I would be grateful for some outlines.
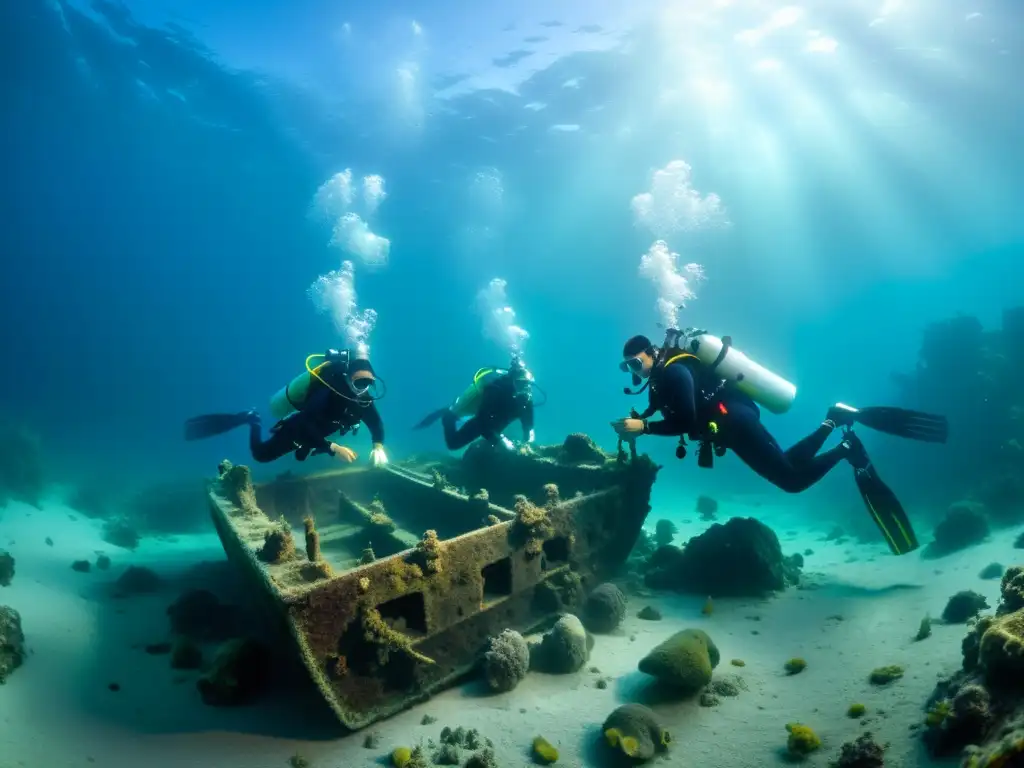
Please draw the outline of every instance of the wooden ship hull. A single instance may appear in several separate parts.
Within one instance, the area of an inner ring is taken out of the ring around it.
[[[315,685],[345,728],[358,729],[400,711],[449,686],[473,670],[489,638],[507,627],[530,633],[576,605],[586,590],[617,572],[637,539],[649,509],[650,492],[658,469],[649,459],[610,458],[590,464],[564,462],[562,445],[531,456],[479,447],[435,465],[408,464],[379,469],[348,468],[302,476],[286,476],[253,487],[248,468],[224,462],[208,491],[211,513],[225,551],[284,622]]]

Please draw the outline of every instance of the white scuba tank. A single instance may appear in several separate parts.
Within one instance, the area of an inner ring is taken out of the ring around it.
[[[731,345],[727,346],[721,338],[703,332],[693,336],[687,336],[684,351],[694,355],[701,363],[710,367],[718,363],[714,370],[716,375],[731,383],[757,403],[775,414],[782,414],[789,410],[796,396],[796,386],[750,359],[743,353]]]

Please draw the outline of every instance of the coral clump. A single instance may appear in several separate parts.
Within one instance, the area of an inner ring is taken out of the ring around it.
[[[321,558],[319,535],[315,526],[315,520],[311,515],[304,518],[304,524],[305,542],[307,558],[311,562],[318,562]]]
[[[655,607],[648,605],[643,608],[637,613],[637,617],[643,620],[654,621],[659,621],[663,618],[661,612]]]
[[[547,509],[533,504],[522,494],[515,497],[514,509],[516,516],[513,532],[516,537],[523,541],[526,554],[531,558],[542,554],[544,541],[551,537],[554,532]]]
[[[777,535],[768,527],[754,518],[732,518],[723,524],[715,523],[703,533],[689,540],[683,548],[661,547],[654,551],[644,568],[646,585],[655,589],[669,589],[706,595],[747,597],[762,596],[784,589],[787,585],[799,581],[799,560],[784,557]]]
[[[926,714],[924,721],[925,725],[931,728],[937,728],[942,726],[948,718],[952,711],[952,705],[949,699],[941,699],[929,708]]]
[[[412,760],[412,750],[406,747],[398,747],[393,750],[390,757],[391,763],[394,768],[407,768],[410,764]]]
[[[469,757],[465,763],[463,768],[498,768],[498,764],[494,752],[492,748],[485,748]]]
[[[873,669],[869,676],[869,682],[875,685],[886,685],[903,677],[904,671],[902,667],[897,665],[889,665]]]
[[[313,582],[318,580],[331,578],[334,574],[333,570],[329,564],[323,560],[319,560],[315,562],[307,562],[302,564],[299,571],[301,577],[307,582]]]
[[[453,489],[452,484],[448,482],[447,478],[436,469],[431,470],[431,481],[434,488],[440,491],[449,491]]]
[[[375,497],[368,507],[370,514],[366,521],[369,528],[373,531],[385,534],[390,533],[396,530],[397,526],[388,514],[384,505],[379,497]]]
[[[866,712],[866,706],[861,703],[855,703],[850,705],[847,711],[847,716],[853,719],[857,719],[863,716]]]
[[[790,755],[797,757],[804,757],[819,749],[822,744],[821,740],[815,732],[808,726],[797,723],[786,724],[786,729],[789,733],[787,741],[787,749]]]
[[[1003,565],[997,562],[992,562],[983,569],[979,574],[979,578],[983,580],[990,580],[999,579],[1003,576],[1005,569]]]
[[[489,646],[483,657],[483,667],[484,677],[490,689],[496,692],[505,692],[513,690],[526,675],[530,666],[530,650],[523,636],[515,630],[505,629],[497,636],[490,638]]]
[[[542,736],[537,736],[532,743],[532,752],[533,758],[536,763],[545,765],[557,762],[559,755],[559,751]]]
[[[257,557],[264,563],[273,564],[281,564],[293,560],[298,556],[291,528],[286,519],[282,516],[273,529],[265,533],[264,544],[257,553]]]
[[[706,495],[701,495],[697,497],[696,505],[696,509],[702,521],[714,521],[717,517],[717,513],[719,506],[718,500]]]
[[[1001,601],[996,613],[1003,614],[1011,613],[1024,608],[1024,567],[1018,566],[1012,566],[1006,570],[1002,577],[1000,589],[1001,593]]]
[[[925,615],[920,622],[918,630],[914,638],[915,641],[921,641],[931,636],[932,630],[932,622],[930,616]]]
[[[884,751],[885,747],[878,744],[874,741],[870,733],[863,733],[856,741],[844,743],[841,748],[838,760],[833,763],[833,768],[884,768]]]
[[[698,629],[687,629],[673,635],[650,651],[638,664],[639,671],[654,677],[661,683],[685,695],[695,693],[710,682],[714,668],[718,665],[720,658],[719,651],[707,633]]]
[[[610,714],[602,726],[602,732],[605,743],[619,754],[636,761],[646,761],[667,750],[672,742],[669,732],[661,726],[656,714],[649,708],[640,704],[630,703],[619,707]]]
[[[986,598],[980,594],[969,590],[957,592],[949,599],[942,615],[942,619],[947,623],[965,623],[971,618],[989,607]]]
[[[784,668],[788,675],[793,675],[798,674],[806,669],[807,663],[803,658],[795,657],[790,659],[785,663]]]
[[[235,509],[232,513],[240,513],[247,517],[254,517],[262,514],[256,502],[256,496],[250,469],[244,465],[233,465],[230,461],[224,460],[219,466],[219,475],[220,491],[223,496],[233,503]]]
[[[443,568],[442,561],[443,547],[435,529],[426,530],[416,548],[420,561],[420,567],[425,574],[437,574],[442,572]]]
[[[938,558],[983,542],[990,534],[988,518],[984,510],[984,506],[974,502],[958,502],[949,507],[945,516],[935,528],[933,541],[924,549],[923,556],[927,558]]]
[[[15,559],[11,554],[4,550],[0,550],[0,586],[6,587],[11,585],[15,572]]]
[[[1007,731],[995,743],[982,747],[969,746],[966,750],[966,756],[962,764],[962,768],[1015,768],[1020,765],[1024,759],[1024,729],[1020,728],[1020,723],[1016,723],[1017,728]]]
[[[979,622],[976,628],[982,632],[978,649],[978,659],[988,678],[1020,681],[1024,680],[1024,609],[993,618],[986,622]]]
[[[659,519],[656,524],[654,538],[657,547],[666,546],[671,544],[678,530],[677,526],[670,520],[666,519]]]
[[[559,458],[562,463],[571,464],[580,464],[603,465],[607,459],[606,455],[589,436],[583,433],[573,433],[568,435],[563,443]]]
[[[611,583],[604,583],[597,586],[587,597],[584,607],[582,618],[587,629],[593,632],[606,633],[614,631],[621,623],[626,614],[627,606],[627,599],[619,587]]]
[[[24,638],[19,612],[7,606],[0,605],[0,684],[3,684],[12,672],[23,664],[25,657]]]
[[[391,628],[384,620],[378,610],[371,608],[363,611],[362,625],[364,632],[364,640],[377,646],[377,656],[379,664],[383,666],[387,663],[392,652],[398,652],[403,653],[418,661],[428,664],[435,664],[434,660],[429,658],[415,650],[409,637]]]
[[[554,483],[548,483],[543,486],[545,501],[545,507],[549,509],[549,510],[559,505],[561,502],[560,492],[558,486]]]
[[[419,579],[423,577],[423,572],[419,565],[412,563],[407,563],[400,558],[393,558],[387,562],[386,573],[389,587],[393,590],[399,592],[405,591],[408,587],[410,582]]]
[[[544,635],[540,643],[531,649],[531,666],[541,671],[553,674],[568,674],[578,671],[588,660],[592,641],[578,618],[571,614],[562,615],[549,632]]]

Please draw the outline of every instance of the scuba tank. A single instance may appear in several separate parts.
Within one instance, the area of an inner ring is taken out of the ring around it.
[[[727,336],[720,338],[701,330],[688,329],[682,332],[670,330],[669,334],[676,334],[679,353],[692,355],[724,382],[729,383],[774,414],[782,414],[788,411],[795,400],[796,386],[748,358],[744,353],[733,347],[731,337]],[[673,356],[670,351],[666,363]]]
[[[347,368],[349,357],[348,350],[341,351],[333,350],[328,350],[326,354],[314,354],[307,357],[305,363],[306,369],[274,394],[270,401],[270,412],[275,419],[280,420],[294,412],[302,409],[308,397],[314,381],[324,382],[319,373],[329,366],[336,363]]]

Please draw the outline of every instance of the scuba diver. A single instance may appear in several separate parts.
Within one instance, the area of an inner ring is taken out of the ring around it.
[[[879,477],[852,425],[858,424],[901,437],[932,443],[946,443],[949,428],[945,417],[898,408],[884,407],[858,409],[839,403],[829,408],[820,427],[785,451],[761,422],[759,405],[778,415],[787,411],[795,398],[797,388],[735,350],[728,336],[720,339],[704,331],[670,329],[660,350],[646,336],[634,336],[625,343],[620,370],[631,374],[634,388],[646,379],[647,383],[635,391],[625,387],[625,394],[639,394],[649,387],[649,409],[611,423],[618,435],[632,444],[639,435],[679,436],[678,459],[686,456],[686,436],[698,443],[698,466],[712,468],[714,459],[731,449],[749,468],[785,492],[800,493],[815,484],[845,459],[854,469],[855,479],[867,507],[894,554],[905,554],[920,546],[899,500]],[[840,445],[819,453],[827,438],[837,427],[843,430]],[[658,411],[663,418],[654,422],[648,419]]]
[[[185,440],[192,441],[224,433],[248,424],[250,450],[255,461],[263,463],[274,461],[291,452],[299,462],[311,455],[329,454],[347,463],[354,462],[358,455],[349,448],[326,439],[337,430],[341,435],[357,431],[361,422],[369,429],[373,446],[370,456],[371,465],[378,467],[388,462],[384,446],[384,426],[375,402],[384,396],[376,394],[377,377],[368,359],[349,350],[328,350],[324,355],[309,355],[306,361],[306,369],[273,396],[270,406],[271,413],[277,420],[263,440],[259,413],[254,409],[241,413],[203,415],[187,420],[185,427]]]
[[[440,419],[443,425],[446,447],[452,451],[461,449],[481,437],[494,446],[499,443],[511,451],[517,447],[503,432],[515,419],[521,422],[523,437],[522,444],[528,446],[534,442],[534,405],[532,387],[536,386],[533,375],[518,356],[513,356],[507,370],[491,368],[480,369],[474,376],[473,382],[451,406],[434,411],[417,424],[415,429],[424,429]],[[464,418],[468,419],[460,427],[457,422]]]

